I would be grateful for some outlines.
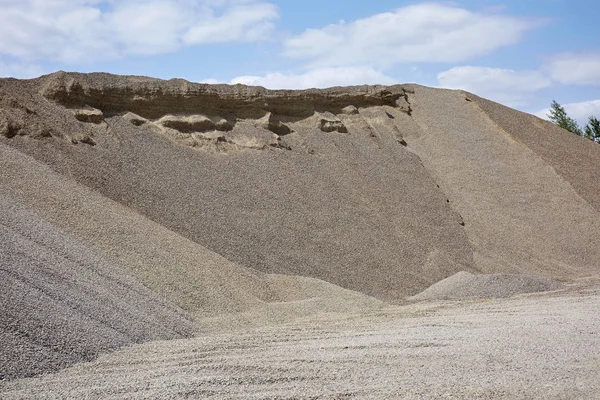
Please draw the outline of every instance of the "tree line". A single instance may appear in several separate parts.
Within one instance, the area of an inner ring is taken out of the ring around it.
[[[553,99],[551,106],[550,112],[547,117],[555,124],[571,132],[589,139],[597,143],[600,143],[600,120],[594,116],[590,116],[587,124],[582,130],[576,121],[567,114],[564,108],[557,102]]]

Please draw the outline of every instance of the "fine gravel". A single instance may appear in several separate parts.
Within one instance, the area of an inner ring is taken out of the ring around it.
[[[408,297],[440,290],[431,298],[505,297],[526,292],[557,289],[555,284],[598,274],[600,254],[600,146],[540,120],[464,92],[433,89],[415,85],[341,87],[322,90],[273,91],[258,87],[196,84],[187,81],[60,72],[31,80],[0,79],[0,301],[0,380],[11,380],[55,371],[131,344],[187,338],[272,326],[304,318],[370,312],[390,304],[403,305]],[[450,277],[460,272],[468,283]]]
[[[0,182],[3,191],[0,197],[0,273],[2,288],[0,292],[0,380],[33,375],[62,368],[76,362],[90,360],[99,353],[137,342],[188,337],[196,333],[231,327],[265,325],[322,312],[349,312],[381,307],[381,301],[316,279],[265,274],[237,265],[61,175],[22,153],[0,144],[0,157],[3,167]],[[219,324],[213,322],[199,323],[197,318],[237,313]]]
[[[460,300],[482,298],[505,298],[521,294],[551,291],[561,289],[564,285],[552,279],[536,276],[504,274],[484,274],[476,275],[463,271],[434,284],[422,292],[414,296],[408,297],[408,300],[414,301],[425,300]]]
[[[47,399],[66,398],[105,399],[182,399],[186,398],[301,399],[329,398],[336,399],[600,399],[600,335],[598,331],[600,324],[600,288],[597,282],[592,286],[549,296],[533,296],[484,302],[423,304],[387,309],[372,314],[331,317],[251,331],[137,345],[45,377],[13,381],[0,386],[3,399]]]
[[[419,156],[448,198],[453,207],[463,218],[465,229],[474,249],[473,257],[479,271],[485,273],[521,273],[568,279],[581,273],[597,273],[600,256],[599,238],[592,233],[599,229],[598,210],[588,198],[594,197],[595,190],[581,190],[587,187],[596,187],[600,174],[595,172],[580,175],[563,173],[565,169],[594,168],[600,158],[600,146],[584,138],[573,138],[573,134],[544,122],[549,134],[537,129],[537,118],[532,118],[521,126],[521,131],[538,131],[537,141],[553,148],[554,153],[542,152],[542,145],[528,145],[493,121],[483,109],[464,92],[421,87],[411,96],[413,111],[412,125],[404,130],[406,140]],[[521,118],[523,114],[495,104],[495,114],[501,113],[504,119]],[[579,148],[584,148],[582,159],[574,156]],[[595,161],[587,162],[595,156]]]

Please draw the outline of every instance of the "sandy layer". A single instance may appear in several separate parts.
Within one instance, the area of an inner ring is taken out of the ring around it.
[[[77,365],[54,375],[10,382],[0,388],[4,399],[40,398],[135,399],[225,398],[271,399],[276,398],[396,398],[533,399],[597,399],[600,395],[600,335],[598,331],[600,324],[600,288],[597,283],[592,287],[582,287],[548,295],[465,303],[429,303],[388,309],[366,315],[351,315],[331,317],[278,327],[255,330],[235,335],[228,334],[138,345],[100,358],[95,362]]]

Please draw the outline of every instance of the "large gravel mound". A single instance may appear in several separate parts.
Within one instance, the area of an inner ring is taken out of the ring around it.
[[[186,337],[204,332],[278,323],[326,312],[361,312],[420,293],[435,283],[442,296],[503,296],[555,287],[552,279],[568,279],[597,274],[600,255],[600,193],[597,189],[600,146],[513,110],[458,91],[439,90],[414,85],[370,86],[299,91],[273,91],[258,87],[196,84],[185,81],[62,72],[27,81],[0,79],[0,271],[0,374],[6,379],[54,370],[131,343]],[[462,274],[443,282],[460,271],[476,274],[488,274],[488,278]],[[524,276],[547,276],[547,280]]]
[[[227,317],[228,321],[244,321],[244,313],[254,313],[249,325],[264,325],[322,312],[347,312],[379,307],[381,303],[373,298],[320,281],[299,277],[271,276],[237,265],[61,175],[22,153],[0,143],[0,161],[3,167],[0,176],[0,284],[0,380],[35,375],[93,359],[100,353],[135,343],[189,337],[200,331],[213,331],[224,324],[217,316],[240,313],[241,317]]]

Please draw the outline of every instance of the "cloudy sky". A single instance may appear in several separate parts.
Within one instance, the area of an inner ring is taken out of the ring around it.
[[[568,112],[583,123],[591,113],[600,116],[600,0],[464,0],[429,2],[392,0],[84,0],[0,0],[0,76],[29,78],[59,70],[89,72],[96,71],[166,78],[179,77],[193,81],[253,84],[273,88],[301,88],[361,84],[387,84],[413,82],[430,86],[464,89],[521,110],[542,115],[553,98],[566,107]]]

